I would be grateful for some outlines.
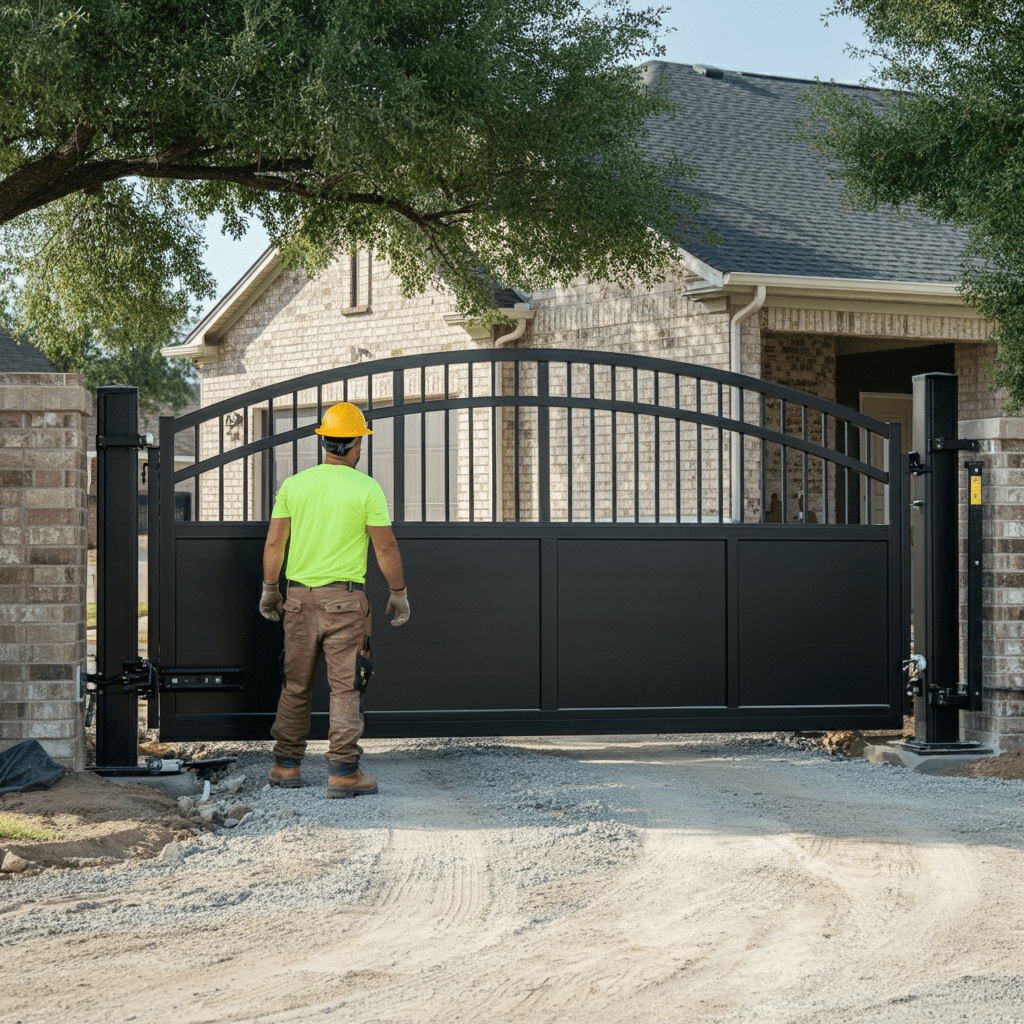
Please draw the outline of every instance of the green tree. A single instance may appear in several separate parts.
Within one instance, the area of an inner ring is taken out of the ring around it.
[[[813,93],[812,145],[839,161],[850,199],[860,207],[912,207],[939,220],[968,228],[969,243],[962,260],[962,295],[994,323],[999,347],[992,378],[1008,392],[1007,410],[1015,415],[1024,411],[1024,8],[1010,0],[838,0],[828,15],[855,15],[865,22],[870,45],[858,55],[873,58],[876,78],[888,87],[880,96],[857,99],[823,84]]]
[[[691,174],[678,159],[654,164],[644,149],[645,120],[670,108],[663,96],[645,89],[635,62],[662,50],[657,41],[663,9],[631,10],[625,0],[591,9],[574,0],[218,0],[79,0],[0,0],[0,228],[4,249],[0,273],[24,283],[16,307],[20,323],[53,350],[71,352],[80,337],[99,337],[111,353],[130,351],[145,323],[155,336],[182,325],[190,303],[212,291],[202,266],[199,224],[216,210],[237,236],[254,216],[263,222],[287,263],[315,273],[340,251],[370,246],[389,261],[410,294],[443,279],[465,313],[480,313],[490,305],[487,278],[532,289],[584,275],[594,280],[654,282],[678,259],[677,241],[696,235],[700,197],[678,186]]]

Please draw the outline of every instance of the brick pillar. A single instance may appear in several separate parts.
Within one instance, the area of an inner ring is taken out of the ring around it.
[[[1000,752],[1024,746],[1024,544],[1024,419],[1003,417],[960,422],[960,437],[980,439],[980,453],[960,452],[961,622],[961,663],[965,665],[966,639],[966,600],[967,472],[961,468],[964,461],[978,460],[983,463],[983,691],[984,708],[979,714],[963,713],[961,737],[980,741]]]
[[[91,399],[79,374],[45,373],[0,373],[0,750],[27,739],[37,739],[53,758],[78,771],[85,767],[83,706],[78,697],[78,672],[86,663],[86,420],[91,413]]]

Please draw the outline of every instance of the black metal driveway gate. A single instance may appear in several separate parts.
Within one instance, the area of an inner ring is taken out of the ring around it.
[[[366,588],[376,615],[373,638],[377,670],[367,697],[367,736],[661,732],[892,727],[901,721],[907,601],[904,592],[904,499],[899,429],[808,394],[706,367],[625,355],[581,351],[496,349],[422,355],[351,366],[259,389],[161,423],[159,474],[151,474],[150,661],[157,666],[160,735],[166,740],[267,738],[281,685],[282,627],[258,616],[262,552],[273,496],[284,475],[320,461],[312,431],[326,406],[345,399],[364,407],[372,428],[361,467],[380,481],[389,497],[409,587],[412,617],[398,630],[383,617],[387,587],[371,555]],[[176,470],[174,437],[188,430],[195,440],[196,462]],[[326,736],[328,695],[321,677],[314,705],[314,737]],[[174,491],[191,490],[192,521],[175,519]]]

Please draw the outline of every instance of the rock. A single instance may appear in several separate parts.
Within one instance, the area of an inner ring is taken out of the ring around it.
[[[194,799],[190,796],[184,795],[178,797],[177,802],[180,811],[183,815],[187,816],[195,811],[196,803]]]
[[[223,821],[223,826],[226,828],[232,828],[236,827],[239,823],[239,819],[228,816]]]
[[[290,818],[296,816],[296,812],[294,808],[290,806],[285,806],[279,811],[278,816],[279,818],[284,819]]]
[[[253,812],[250,812],[244,815],[239,821],[239,825],[244,825],[249,821],[253,819]]]
[[[843,755],[850,758],[862,757],[867,743],[865,736],[859,731],[837,731],[827,732],[822,740],[825,750],[829,753],[835,755]]]
[[[208,822],[213,820],[214,815],[218,813],[216,805],[209,803],[198,805],[198,811],[199,815],[203,820]]]
[[[182,848],[178,842],[171,842],[163,848],[157,859],[163,862],[182,863],[184,860],[184,853]]]
[[[227,808],[226,813],[227,817],[234,818],[240,821],[246,814],[251,813],[252,808],[245,804],[241,803],[236,803]]]
[[[9,873],[20,873],[30,866],[31,862],[10,851],[8,851],[0,864],[0,872]]]
[[[246,781],[246,775],[239,775],[225,780],[222,784],[224,789],[231,794],[237,793],[238,791]]]

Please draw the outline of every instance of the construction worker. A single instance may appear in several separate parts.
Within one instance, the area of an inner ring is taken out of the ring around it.
[[[316,431],[326,453],[325,462],[286,479],[278,492],[265,545],[260,613],[272,622],[284,617],[285,681],[271,735],[276,739],[270,785],[291,788],[302,786],[301,766],[311,725],[312,692],[321,654],[326,658],[330,689],[328,798],[347,797],[378,793],[376,780],[359,769],[363,693],[357,686],[357,655],[365,655],[371,630],[371,611],[364,589],[369,537],[391,593],[385,614],[393,613],[392,626],[400,626],[409,619],[409,603],[398,546],[392,532],[384,494],[378,482],[354,469],[360,460],[362,437],[371,434],[359,409],[348,402],[330,407]],[[287,600],[283,600],[278,583],[289,537]]]

